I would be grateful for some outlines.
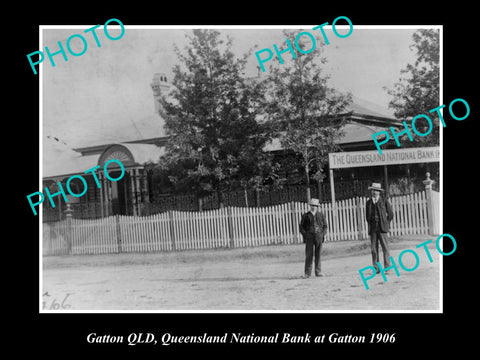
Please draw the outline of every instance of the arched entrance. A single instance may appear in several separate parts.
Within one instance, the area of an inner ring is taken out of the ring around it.
[[[140,177],[143,167],[136,163],[132,153],[127,147],[119,144],[115,144],[106,148],[98,160],[98,164],[102,170],[108,161],[114,159],[121,161],[125,169],[124,177],[117,181],[110,181],[101,171],[99,176],[102,186],[102,209],[104,209],[104,216],[117,215],[140,215],[140,210],[142,198],[141,194]],[[108,164],[108,173],[111,178],[118,178],[121,174],[121,169],[117,163],[112,162]]]
[[[132,215],[133,211],[132,212],[131,199],[132,193],[129,185],[131,181],[131,177],[129,172],[125,172],[124,176],[120,180],[116,182],[112,182],[111,187],[111,191],[112,195],[111,199],[112,205],[112,211],[111,215]],[[121,171],[114,171],[109,173],[113,178],[117,178],[121,175]]]

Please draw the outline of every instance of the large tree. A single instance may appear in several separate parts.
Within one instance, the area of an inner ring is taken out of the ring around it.
[[[310,201],[310,187],[311,177],[320,182],[324,179],[323,169],[328,160],[328,153],[338,150],[337,142],[343,133],[344,117],[338,115],[342,113],[351,101],[351,95],[340,93],[328,85],[329,75],[324,73],[321,65],[326,63],[326,58],[322,57],[323,43],[318,38],[315,51],[305,54],[297,53],[296,59],[290,59],[281,65],[276,58],[276,64],[270,69],[271,73],[266,80],[268,89],[266,97],[266,111],[270,122],[276,124],[276,130],[283,148],[295,154],[300,158],[305,177],[306,193],[307,200]],[[311,42],[307,44],[301,36],[298,46],[305,51],[312,48]],[[284,30],[284,34],[292,43],[299,31],[290,31]]]
[[[183,54],[179,49],[175,48],[180,63],[174,69],[173,88],[168,99],[164,97],[161,101],[161,114],[165,120],[165,128],[169,138],[166,148],[166,154],[161,160],[161,165],[168,173],[179,192],[192,192],[200,197],[216,192],[222,205],[222,193],[239,186],[254,186],[261,183],[261,177],[266,176],[271,168],[268,156],[261,151],[269,137],[268,127],[257,119],[262,92],[260,84],[246,81],[244,77],[244,69],[247,54],[242,58],[236,58],[231,50],[232,41],[229,37],[225,42],[221,37],[219,31],[195,29],[192,36],[188,36],[189,44]]]
[[[405,120],[410,119],[420,114],[425,114],[432,119],[433,127],[432,133],[425,137],[413,136],[413,142],[410,142],[405,134],[401,141],[402,146],[430,146],[439,144],[439,120],[436,114],[430,114],[429,110],[433,109],[439,106],[439,75],[439,30],[431,29],[419,29],[412,36],[413,42],[410,46],[410,50],[415,52],[416,58],[414,64],[408,64],[405,68],[401,70],[401,75],[398,82],[394,85],[393,89],[386,90],[393,98],[388,105],[394,110],[394,114],[397,118]],[[415,124],[420,133],[425,133],[428,129],[428,122],[424,119],[420,118]]]

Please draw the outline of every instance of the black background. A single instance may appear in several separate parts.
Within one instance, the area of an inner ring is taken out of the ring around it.
[[[4,298],[6,305],[8,337],[3,336],[3,345],[21,353],[30,349],[47,358],[64,358],[84,354],[113,355],[117,353],[129,356],[148,353],[152,356],[177,357],[185,350],[198,354],[204,351],[210,354],[225,352],[230,355],[246,352],[256,354],[260,351],[277,352],[290,356],[308,352],[314,356],[330,355],[337,356],[348,350],[355,355],[386,356],[403,355],[417,357],[422,351],[431,356],[453,349],[464,351],[474,345],[476,301],[477,223],[475,215],[478,206],[476,140],[476,100],[472,87],[478,79],[477,67],[472,64],[477,58],[474,6],[456,1],[445,6],[384,2],[377,5],[372,2],[357,4],[355,8],[346,2],[338,2],[328,8],[323,2],[245,3],[203,3],[172,5],[168,3],[132,3],[124,7],[115,3],[101,9],[98,4],[76,3],[52,3],[26,8],[16,16],[13,10],[3,16],[16,24],[5,29],[4,74],[9,78],[4,85],[8,85],[6,112],[8,126],[4,127],[4,138],[19,151],[8,150],[4,170],[4,190],[12,200],[5,200],[10,220],[4,229],[16,229],[4,233],[5,243],[11,247],[6,255],[14,263],[5,269]],[[464,98],[472,108],[469,118],[463,121],[455,121],[444,111],[447,126],[443,133],[444,232],[454,235],[458,245],[455,254],[444,258],[444,314],[439,314],[121,314],[38,314],[39,267],[38,217],[33,217],[25,195],[38,190],[38,127],[38,76],[32,73],[26,55],[38,49],[39,25],[96,25],[112,18],[120,19],[124,25],[221,25],[320,24],[342,15],[349,17],[354,25],[443,25],[443,103],[447,105],[455,98]],[[322,344],[202,345],[196,344],[161,346],[140,346],[88,344],[85,337],[91,332],[125,336],[133,332],[171,333],[177,335],[209,334],[214,335],[236,332],[247,334],[268,335],[285,332],[301,335],[307,332],[313,335],[336,333],[368,336],[371,332],[396,333],[396,342],[392,344]]]

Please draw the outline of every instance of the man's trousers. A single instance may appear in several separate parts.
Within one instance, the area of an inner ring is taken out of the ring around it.
[[[314,258],[315,260],[315,274],[317,275],[321,273],[321,262],[320,260],[323,237],[318,234],[306,234],[305,239],[305,275],[310,277],[312,270],[312,264]]]
[[[383,255],[384,269],[385,269],[391,266],[389,249],[386,237],[386,234],[381,232],[379,224],[376,224],[372,224],[371,232],[370,236],[371,238],[371,245],[372,261],[373,265],[377,272],[379,272],[379,270],[377,262],[379,262],[379,243],[382,249]]]

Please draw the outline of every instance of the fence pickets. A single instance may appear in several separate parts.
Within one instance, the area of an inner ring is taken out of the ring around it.
[[[171,211],[143,217],[118,215],[101,219],[87,220],[70,218],[56,223],[43,223],[43,255],[80,254],[94,254],[128,252],[160,252],[259,246],[283,244],[294,244],[303,242],[299,229],[300,216],[309,209],[307,203],[292,202],[268,207],[230,207],[202,212],[180,211]],[[355,240],[368,238],[368,228],[365,218],[365,206],[367,199],[362,196],[335,202],[321,204],[320,210],[325,216],[329,228],[324,241]],[[394,218],[390,225],[390,235],[428,234],[427,201],[426,192],[417,193],[389,198],[394,214]],[[436,230],[439,226],[439,192],[432,191],[433,222]]]

